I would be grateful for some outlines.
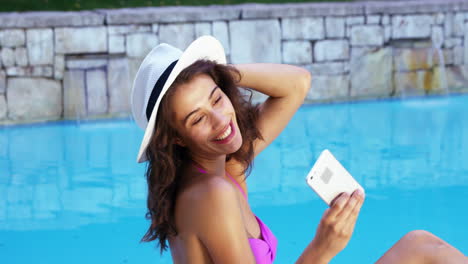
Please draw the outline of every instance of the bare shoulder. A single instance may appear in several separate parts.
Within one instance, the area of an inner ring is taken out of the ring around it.
[[[208,177],[189,186],[179,194],[176,214],[178,214],[176,218],[183,231],[196,236],[206,249],[214,263],[255,263],[253,255],[249,244],[240,206],[238,193],[233,185],[222,177],[213,176],[215,177]]]
[[[222,213],[223,211],[232,209],[233,207],[238,208],[238,199],[234,187],[225,179],[221,177],[213,176],[198,181],[185,188],[179,194],[177,201],[177,209],[184,217],[188,217],[193,220],[206,218],[206,213],[210,212],[210,215],[215,210]]]

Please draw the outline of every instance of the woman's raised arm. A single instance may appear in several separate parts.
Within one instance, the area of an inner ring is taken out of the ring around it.
[[[254,143],[254,155],[256,156],[276,138],[286,126],[294,114],[303,102],[311,84],[311,75],[306,69],[292,65],[280,64],[257,63],[255,64],[237,64],[233,66],[239,70],[241,74],[241,79],[238,85],[242,87],[247,87],[267,95],[270,97],[260,106],[260,112],[257,125],[263,137],[263,140],[257,139]]]

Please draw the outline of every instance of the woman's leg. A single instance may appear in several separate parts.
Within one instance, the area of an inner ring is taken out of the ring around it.
[[[434,264],[438,263],[451,264],[468,264],[468,258],[461,253],[460,251],[434,235],[426,231],[418,230],[410,232],[404,236],[383,255],[375,264],[390,264],[388,263],[397,264]]]

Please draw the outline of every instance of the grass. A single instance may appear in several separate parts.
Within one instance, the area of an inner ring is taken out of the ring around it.
[[[27,11],[67,11],[90,10],[104,8],[108,9],[113,8],[138,7],[161,6],[191,6],[210,5],[214,4],[221,5],[225,5],[247,3],[288,3],[311,2],[350,2],[354,0],[351,0],[287,0],[209,0],[0,0],[0,12]]]

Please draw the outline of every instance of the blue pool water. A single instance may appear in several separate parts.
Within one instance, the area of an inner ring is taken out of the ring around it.
[[[313,237],[317,225],[326,206],[305,183],[304,177],[321,151],[327,147],[366,189],[367,196],[352,238],[347,247],[331,263],[373,263],[405,233],[417,229],[430,230],[468,255],[468,96],[460,96],[344,104],[309,105],[301,107],[286,129],[255,161],[255,168],[248,179],[251,205],[255,213],[269,225],[280,241],[276,263],[293,263]],[[50,123],[45,125],[0,127],[0,263],[8,264],[45,263],[171,263],[169,254],[159,255],[153,244],[140,244],[139,240],[149,224],[144,218],[146,193],[143,173],[145,165],[134,163],[142,132],[130,120],[110,121]]]

